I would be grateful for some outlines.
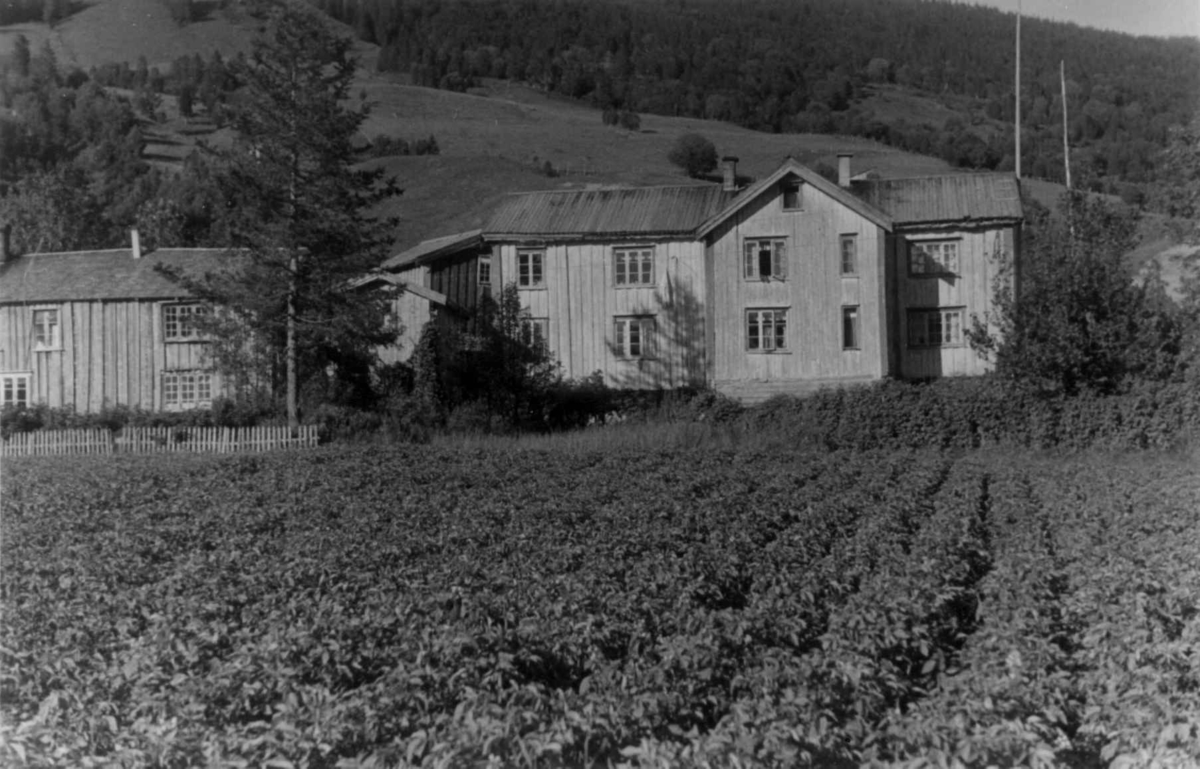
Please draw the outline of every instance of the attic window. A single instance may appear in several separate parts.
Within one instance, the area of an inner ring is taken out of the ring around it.
[[[803,210],[802,182],[798,180],[791,180],[783,183],[782,198],[782,203],[784,210]]]

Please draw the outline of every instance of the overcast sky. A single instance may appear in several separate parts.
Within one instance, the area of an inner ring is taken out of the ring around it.
[[[1113,30],[1137,35],[1176,36],[1184,35],[1200,38],[1200,0],[971,0],[976,3],[990,5],[1008,12],[1016,12],[1019,1],[1023,15],[1034,16],[1075,23],[1084,26]]]

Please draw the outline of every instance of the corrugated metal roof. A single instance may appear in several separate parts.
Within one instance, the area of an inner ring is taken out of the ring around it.
[[[735,194],[723,191],[719,184],[643,188],[621,188],[524,193],[510,196],[503,200],[484,229],[487,237],[522,236],[542,236],[564,238],[610,237],[620,235],[693,235],[699,225],[722,208]]]
[[[419,263],[443,254],[457,251],[461,248],[482,240],[481,236],[482,230],[475,229],[467,232],[444,236],[424,241],[413,247],[389,258],[381,264],[381,269],[396,269],[413,264]]]
[[[853,191],[869,203],[889,214],[898,225],[925,223],[967,222],[978,220],[1019,219],[1023,217],[1018,180],[1013,175],[1001,173],[964,174],[904,179],[886,179],[859,181],[853,183]]]
[[[229,267],[235,258],[223,249],[164,249],[152,251],[135,260],[130,249],[33,254],[21,256],[0,266],[0,303],[134,299],[169,299],[189,296],[185,289],[157,271],[154,266],[161,264],[179,268],[190,276],[200,277]]]

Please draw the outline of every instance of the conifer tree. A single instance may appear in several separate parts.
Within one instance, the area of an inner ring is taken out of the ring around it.
[[[282,369],[289,425],[298,425],[298,392],[303,381],[333,369],[344,381],[360,381],[378,346],[393,341],[395,335],[386,322],[386,299],[353,291],[349,283],[381,263],[391,242],[394,222],[370,215],[375,205],[397,192],[394,182],[380,172],[357,169],[351,141],[367,114],[365,105],[353,110],[346,105],[357,61],[350,55],[351,40],[337,35],[320,13],[295,1],[274,2],[264,34],[255,40],[250,58],[235,67],[237,76],[245,85],[232,107],[232,123],[241,140],[227,155],[223,179],[232,245],[248,256],[249,265],[230,274],[208,276],[193,290],[225,307],[267,339],[277,352],[274,376]],[[217,362],[219,366],[238,366],[237,360]]]

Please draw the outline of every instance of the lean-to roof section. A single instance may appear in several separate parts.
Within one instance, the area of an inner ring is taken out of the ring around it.
[[[852,184],[854,192],[874,206],[888,213],[897,225],[940,224],[1011,220],[1023,219],[1019,182],[1012,174],[994,173],[960,174],[902,179],[886,179],[857,181]]]

